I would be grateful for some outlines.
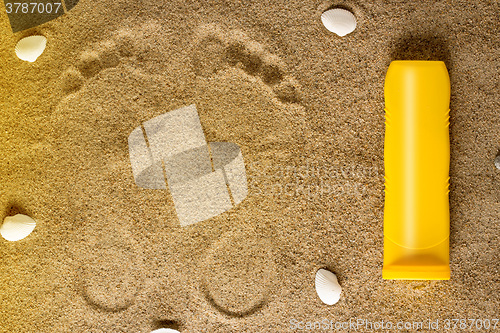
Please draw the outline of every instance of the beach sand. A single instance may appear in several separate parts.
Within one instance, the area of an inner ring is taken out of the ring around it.
[[[37,227],[27,239],[12,243],[0,239],[0,332],[151,332],[154,328],[171,327],[183,332],[289,332],[300,322],[328,321],[411,322],[431,320],[500,318],[500,268],[499,259],[500,174],[493,161],[500,148],[498,2],[494,1],[141,1],[83,1],[62,17],[34,28],[13,34],[4,10],[0,15],[0,113],[0,218],[24,212],[37,221]],[[384,181],[384,77],[392,59],[444,60],[451,78],[450,281],[382,281]],[[127,139],[132,130],[148,119],[189,104],[196,104],[207,141],[234,142],[241,148],[246,167],[249,194],[236,208],[202,222],[181,228],[169,190],[146,190],[135,185],[129,160]],[[357,30],[343,38],[330,33],[321,23],[320,14],[334,4],[352,10],[358,21]],[[340,301],[331,307],[321,303],[314,289],[314,275],[320,267],[335,272],[343,289]],[[34,34],[47,36],[47,49],[34,64],[17,59],[13,49],[20,38]],[[362,325],[357,331],[371,332]]]

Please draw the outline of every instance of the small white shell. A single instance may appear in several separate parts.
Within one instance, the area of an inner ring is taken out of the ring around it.
[[[500,170],[500,154],[498,154],[495,159],[495,163],[494,161],[496,168]]]
[[[178,331],[173,329],[167,328],[162,328],[155,330],[150,333],[181,333]]]
[[[30,62],[34,62],[41,55],[45,49],[47,39],[43,36],[30,36],[22,39],[18,42],[15,48],[15,52],[18,57],[22,60]]]
[[[28,216],[20,214],[13,216],[9,216],[5,218],[3,223],[0,229],[0,234],[8,241],[17,241],[22,239],[26,237],[35,229],[36,223],[33,219]]]
[[[335,274],[327,270],[323,269],[319,269],[316,274],[315,281],[315,285],[316,291],[318,295],[322,302],[328,305],[333,305],[339,301],[342,288],[338,283],[337,278]]]
[[[336,8],[325,11],[321,16],[322,22],[327,29],[332,32],[342,37],[350,33],[355,30],[357,24],[355,16],[347,10],[339,8]]]

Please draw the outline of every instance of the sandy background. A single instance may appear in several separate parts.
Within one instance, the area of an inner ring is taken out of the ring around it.
[[[499,60],[499,10],[497,1],[197,1],[82,1],[67,14],[36,28],[13,34],[4,11],[0,14],[0,218],[22,212],[38,220],[37,228],[28,238],[12,244],[0,239],[0,332],[147,332],[160,327],[174,327],[183,332],[289,332],[291,319],[303,321],[365,319],[374,322],[458,318],[498,319],[500,302],[499,240],[500,174],[492,162],[500,148],[500,120],[498,92]],[[383,204],[384,76],[392,59],[445,60],[451,77],[451,234],[450,239],[451,279],[447,281],[384,281],[381,277],[383,254]],[[135,185],[128,158],[127,136],[144,120],[195,102],[207,140],[235,142],[242,148],[251,193],[238,207],[209,220],[181,229],[168,191],[142,190]],[[352,9],[358,20],[358,29],[343,39],[328,32],[320,21],[321,12],[335,4]],[[335,271],[344,290],[340,302],[333,306],[323,305],[314,291],[314,274],[320,267]],[[19,38],[38,33],[49,38],[45,53],[33,64],[20,61],[13,52]]]

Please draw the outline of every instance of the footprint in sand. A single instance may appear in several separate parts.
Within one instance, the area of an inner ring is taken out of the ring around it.
[[[62,90],[66,95],[57,107],[51,118],[53,147],[58,151],[54,169],[53,181],[67,199],[67,219],[75,222],[74,243],[86,245],[77,247],[73,254],[78,264],[78,275],[77,290],[89,306],[107,312],[117,312],[125,310],[133,305],[142,287],[142,282],[146,272],[141,271],[140,259],[141,245],[133,240],[132,235],[147,231],[150,226],[146,226],[138,217],[144,218],[143,210],[153,210],[155,200],[149,196],[150,203],[144,203],[144,192],[138,192],[133,179],[128,152],[127,134],[144,121],[171,108],[170,103],[175,103],[175,96],[184,95],[175,81],[183,78],[182,74],[170,73],[177,78],[155,74],[163,72],[154,66],[161,57],[157,43],[150,42],[156,33],[164,33],[160,25],[149,23],[137,30],[124,29],[117,32],[112,39],[97,44],[81,53],[74,66],[65,70],[60,79]],[[175,221],[170,220],[167,213],[161,223],[174,226]],[[144,47],[136,43],[142,39],[146,39]],[[58,169],[63,169],[66,175],[56,173]],[[165,195],[158,195],[159,199],[165,200]],[[167,102],[165,96],[171,97]]]
[[[212,130],[213,139],[235,142],[247,148],[246,160],[254,161],[260,158],[253,153],[270,151],[277,152],[286,151],[304,136],[304,109],[300,103],[300,86],[287,72],[285,64],[276,56],[268,52],[263,45],[252,40],[242,32],[237,30],[226,32],[214,25],[199,27],[194,46],[192,62],[193,70],[197,76],[196,86],[199,92],[197,104],[209,110],[206,117],[201,116],[208,131]],[[256,233],[252,228],[238,232],[232,232],[225,234],[205,251],[200,264],[203,268],[202,286],[208,303],[216,310],[230,317],[240,317],[252,315],[264,307],[270,300],[271,283],[275,267],[271,254],[273,247],[272,242]],[[217,100],[217,105],[204,102]],[[246,226],[251,228],[251,221]]]
[[[74,233],[86,235],[84,241],[77,235],[75,241],[90,245],[77,249],[74,256],[91,251],[91,255],[84,262],[80,261],[78,290],[89,306],[110,312],[122,311],[134,305],[146,272],[140,270],[140,242],[127,241],[129,233],[147,230],[150,223],[160,223],[145,219],[139,214],[127,220],[128,212],[163,209],[170,212],[160,226],[178,227],[173,206],[168,206],[162,191],[137,190],[129,161],[127,139],[129,134],[144,121],[184,105],[196,104],[208,141],[237,143],[241,147],[246,161],[257,161],[261,152],[287,152],[303,134],[304,109],[300,102],[300,85],[289,75],[283,62],[240,31],[224,31],[212,25],[200,27],[194,38],[190,64],[177,63],[169,40],[170,32],[155,22],[149,22],[136,29],[121,29],[110,39],[94,45],[80,55],[74,66],[65,70],[60,79],[62,89],[66,95],[52,115],[54,146],[60,153],[54,162],[60,170],[64,165],[66,178],[54,174],[54,180],[69,199],[68,205],[75,214],[70,219],[83,222]],[[218,312],[235,317],[250,315],[258,311],[268,302],[273,269],[272,244],[249,230],[224,235],[204,252],[202,268],[205,272],[202,284],[207,302]],[[123,218],[109,222],[110,211]],[[246,225],[251,231],[253,221]]]

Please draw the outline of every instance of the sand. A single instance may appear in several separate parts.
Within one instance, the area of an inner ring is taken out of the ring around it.
[[[22,212],[39,221],[31,236],[13,244],[0,239],[0,332],[149,332],[155,328],[170,327],[186,332],[294,332],[294,323],[324,321],[330,323],[363,320],[374,323],[434,320],[499,318],[500,298],[499,252],[500,174],[493,162],[500,148],[498,5],[497,1],[340,1],[336,4],[352,9],[358,20],[358,29],[342,39],[324,29],[319,15],[334,3],[327,1],[81,1],[67,14],[30,30],[12,33],[5,11],[0,14],[1,93],[0,98],[0,218]],[[450,257],[451,277],[449,281],[382,281],[384,184],[383,175],[384,111],[383,88],[385,73],[391,61],[401,59],[445,60],[451,78]],[[237,207],[203,222],[180,228],[169,190],[147,190],[136,187],[130,167],[127,139],[132,130],[148,119],[194,102],[207,140],[238,143],[245,160],[249,194]],[[344,291],[338,304],[327,307],[315,296],[314,275],[320,267],[335,272]],[[22,62],[15,56],[14,46],[21,37],[37,33],[48,37],[47,49],[35,63]],[[362,325],[357,331],[371,332]]]

